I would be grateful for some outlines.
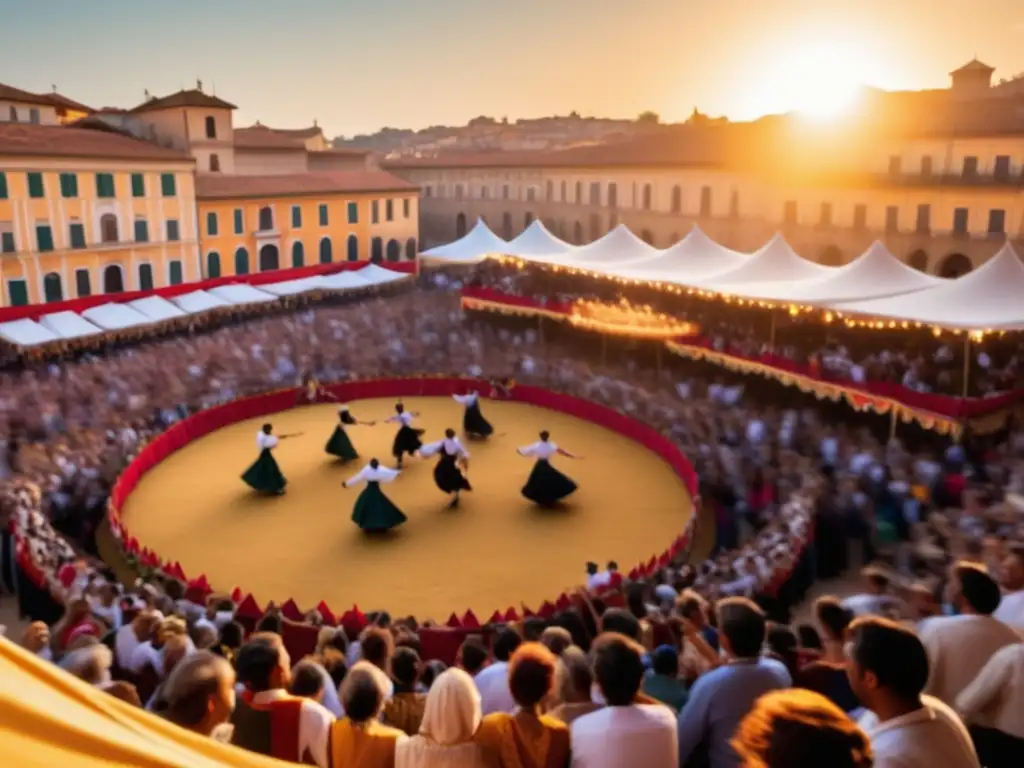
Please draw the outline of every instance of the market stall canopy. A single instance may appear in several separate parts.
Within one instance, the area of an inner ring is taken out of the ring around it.
[[[507,253],[508,243],[494,234],[482,219],[478,218],[472,229],[465,235],[456,241],[429,249],[419,254],[422,261],[438,264],[471,264],[478,263],[488,256]]]
[[[381,267],[375,264],[371,264],[357,271],[354,273],[370,285],[379,285],[407,279],[411,277],[411,274],[398,272]]]
[[[321,282],[324,288],[331,290],[351,290],[369,287],[370,282],[363,277],[356,273],[351,271],[345,271],[324,277]]]
[[[522,232],[505,246],[505,253],[512,256],[525,257],[535,256],[539,257],[548,256],[554,256],[576,250],[576,247],[562,240],[554,235],[548,230],[540,219],[536,219]]]
[[[532,256],[528,257],[529,261],[549,263],[560,266],[590,271],[601,274],[607,274],[611,265],[624,267],[657,255],[660,251],[637,237],[626,225],[620,224],[603,236],[587,245],[575,248],[563,254]]]
[[[146,316],[153,321],[164,321],[185,316],[187,313],[171,302],[159,296],[151,296],[129,302],[127,306]]]
[[[276,300],[276,296],[255,288],[247,284],[236,283],[210,288],[209,293],[221,299],[230,304],[239,305],[261,303]]]
[[[997,254],[976,270],[958,279],[944,281],[937,286],[908,295],[834,304],[834,308],[844,313],[852,313],[963,330],[1007,330],[1024,328],[1024,265],[1008,242]]]
[[[40,324],[53,332],[62,339],[73,339],[102,333],[102,329],[86,320],[75,312],[65,311],[44,315],[38,319]]]
[[[324,278],[321,276],[311,276],[313,277],[301,278],[278,283],[264,284],[260,285],[260,290],[278,297],[285,296],[291,296],[323,289]]]
[[[710,238],[699,227],[695,226],[686,236],[672,246],[645,260],[619,268],[612,266],[608,272],[623,278],[690,285],[692,281],[709,278],[738,268],[750,259],[749,255],[734,251],[721,245]]]
[[[767,244],[753,254],[740,266],[728,272],[701,280],[697,283],[698,287],[730,294],[736,286],[751,283],[779,281],[791,282],[824,278],[835,270],[800,257],[789,245],[781,234],[776,234]]]
[[[206,291],[202,290],[180,295],[172,298],[171,302],[189,314],[204,312],[214,309],[228,307],[230,303]]]
[[[59,336],[51,330],[31,319],[24,319],[0,323],[0,338],[14,345],[25,347],[61,340]]]
[[[87,309],[81,313],[82,318],[105,330],[122,330],[151,324],[152,319],[126,305],[109,303]]]
[[[828,305],[836,302],[853,301],[905,295],[932,288],[948,281],[926,274],[907,265],[895,256],[880,242],[876,241],[868,250],[855,260],[841,267],[831,269],[825,277],[813,280],[787,281],[778,280],[732,285],[727,292],[733,295],[751,299],[821,305]]]

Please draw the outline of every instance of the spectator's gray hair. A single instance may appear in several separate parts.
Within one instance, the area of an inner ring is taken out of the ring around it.
[[[107,646],[97,643],[72,651],[65,655],[60,664],[63,669],[73,675],[93,685],[100,685],[110,681],[110,670],[113,664],[113,653]]]

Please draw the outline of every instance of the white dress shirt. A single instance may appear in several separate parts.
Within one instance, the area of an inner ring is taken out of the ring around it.
[[[472,392],[465,395],[453,395],[454,400],[464,406],[469,407],[473,405],[478,401],[479,396],[477,392]]]
[[[931,671],[925,692],[954,707],[957,697],[975,678],[992,656],[1000,649],[1019,641],[1019,636],[1009,627],[991,616],[971,615],[929,618],[919,624],[919,635],[928,653]]]
[[[1024,739],[1024,643],[1016,643],[1001,649],[994,654],[978,675],[956,698],[956,708],[966,723],[993,728],[1020,739]]]
[[[131,624],[129,624],[120,628],[117,632],[115,638],[115,656],[118,666],[126,670],[130,670],[133,656],[136,649],[141,644]]]
[[[398,413],[386,419],[386,423],[398,423],[404,426],[411,426],[414,418],[408,411],[403,411],[402,413]]]
[[[468,460],[469,454],[459,439],[457,438],[447,438],[427,444],[420,449],[420,453],[421,457],[430,457],[442,451],[446,454],[456,456],[461,459]]]
[[[558,453],[558,447],[553,441],[539,441],[526,447],[518,449],[519,453],[524,456],[547,460],[552,456]]]
[[[483,669],[473,678],[481,697],[481,707],[483,715],[502,712],[512,714],[517,707],[510,691],[508,680],[508,662],[497,661]]]
[[[368,482],[387,483],[395,479],[400,473],[399,471],[385,467],[381,465],[375,468],[368,464],[360,472],[343,483],[344,487],[350,487],[364,481]]]
[[[576,719],[571,725],[572,768],[621,768],[625,766],[642,766],[646,768],[678,768],[679,758],[675,716],[670,708],[661,705],[633,705],[624,707],[606,707]]]
[[[953,710],[935,698],[926,695],[922,697],[923,708],[880,724],[875,715],[869,711],[858,724],[869,737],[875,756],[874,768],[981,768],[967,729]]]
[[[308,752],[320,768],[330,768],[330,753],[329,746],[331,727],[336,718],[322,705],[310,699],[303,699],[299,720],[298,739],[298,752],[301,757]],[[265,705],[278,700],[290,698],[283,689],[275,689],[254,694],[252,700],[253,705]]]
[[[993,617],[1015,629],[1020,635],[1024,636],[1024,589],[1004,594],[996,611],[992,613]]]
[[[268,449],[272,449],[277,446],[279,441],[277,437],[271,434],[267,434],[261,431],[257,435],[257,445],[260,450]]]

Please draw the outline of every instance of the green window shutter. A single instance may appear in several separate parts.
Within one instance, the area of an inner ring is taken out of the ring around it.
[[[0,199],[8,199],[8,189],[6,173],[0,170]]]
[[[8,285],[9,303],[13,306],[25,306],[29,304],[26,280],[18,279],[8,281]]]
[[[296,206],[292,206],[292,216],[291,216],[293,228],[301,228],[302,224],[302,211],[300,206],[294,205]]]
[[[176,185],[174,173],[165,173],[161,175],[161,189],[163,197],[172,197],[176,195]]]
[[[379,222],[379,201],[375,200],[371,204],[371,223],[375,224]]]
[[[5,253],[12,253],[16,252],[16,246],[13,232],[4,232],[0,234],[0,252]]]
[[[61,193],[63,198],[75,198],[78,196],[77,181],[77,175],[74,173],[60,173],[60,180]]]
[[[77,269],[75,275],[77,297],[82,298],[87,297],[91,295],[90,273],[87,269]]]
[[[244,234],[244,218],[242,209],[234,209],[234,230],[235,234]]]
[[[86,247],[84,225],[81,223],[72,223],[70,226],[70,242],[71,248],[81,249]]]
[[[320,226],[327,226],[329,221],[328,214],[328,208],[327,204],[319,204],[319,222]]]
[[[27,176],[29,195],[32,198],[43,198],[45,195],[43,177],[41,173],[37,172],[29,172]]]
[[[113,175],[109,173],[97,173],[96,178],[97,198],[111,198],[115,197],[115,188]]]
[[[52,231],[49,225],[37,225],[36,228],[38,251],[43,252],[53,251],[54,247]]]
[[[167,241],[172,242],[176,242],[180,240],[180,229],[178,220],[167,220],[166,224],[167,226]]]
[[[142,243],[148,242],[148,223],[144,220],[136,220],[134,223],[134,236],[135,242]]]
[[[169,268],[169,281],[171,285],[178,285],[183,283],[183,274],[182,263],[178,260],[170,261]]]
[[[410,199],[406,198],[403,201],[403,217],[407,219],[410,217],[410,213],[411,207]]]
[[[348,224],[354,224],[358,223],[358,203],[354,202],[348,202]]]
[[[393,221],[394,215],[393,204],[393,200],[389,199],[385,201],[386,221]]]
[[[147,291],[153,289],[154,285],[152,267],[150,264],[141,264],[138,269],[139,285],[139,290]]]
[[[144,175],[140,173],[134,173],[131,175],[132,197],[140,198],[145,197],[145,184]]]
[[[207,234],[210,236],[214,236],[218,235],[218,220],[216,212],[211,212],[207,214]]]

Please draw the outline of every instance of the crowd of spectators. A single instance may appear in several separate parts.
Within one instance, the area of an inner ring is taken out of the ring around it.
[[[902,442],[788,389],[758,386],[680,360],[656,368],[640,350],[603,358],[591,343],[562,334],[548,339],[515,319],[466,318],[450,291],[419,292],[245,322],[191,337],[167,339],[65,363],[3,374],[5,509],[14,533],[64,609],[56,622],[31,624],[22,645],[105,692],[136,703],[189,730],[295,762],[345,766],[584,766],[1010,766],[1024,765],[1024,610],[1023,445],[1015,432],[984,445],[958,446],[923,437]],[[419,633],[432,622],[391,618],[382,606],[357,627],[322,627],[314,655],[292,662],[281,636],[287,620],[273,609],[248,633],[227,595],[192,603],[179,581],[156,577],[125,587],[82,551],[101,517],[108,485],[147,437],[198,409],[239,396],[295,384],[306,371],[326,380],[432,372],[534,383],[599,401],[654,425],[686,451],[701,478],[700,501],[716,529],[715,552],[692,563],[683,557],[648,578],[633,582],[613,565],[591,567],[571,606],[550,618],[504,623],[466,637],[452,665],[424,657]],[[813,620],[794,625],[792,610],[811,583],[866,565],[862,593],[816,600]],[[290,737],[269,739],[287,725]]]

